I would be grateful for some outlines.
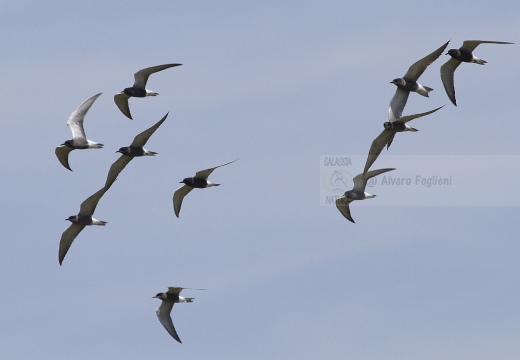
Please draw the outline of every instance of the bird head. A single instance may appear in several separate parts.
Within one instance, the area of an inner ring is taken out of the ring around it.
[[[393,124],[390,122],[385,122],[384,124],[384,128],[389,130],[393,128]]]
[[[406,84],[405,80],[402,78],[397,78],[393,80],[389,83],[392,83],[396,85],[397,86],[405,86]]]
[[[72,147],[73,141],[74,140],[69,140],[65,141],[62,145],[61,143],[61,146],[65,146]]]
[[[77,215],[73,215],[71,216],[70,216],[66,219],[64,219],[72,222],[76,222],[78,217]]]
[[[163,293],[159,293],[157,294],[152,298],[157,298],[162,300],[166,300],[167,298],[167,294]]]
[[[134,91],[133,88],[126,88],[121,92],[129,96],[133,96],[134,95]]]
[[[125,155],[129,155],[131,152],[130,148],[128,147],[121,147],[120,149],[116,151],[116,153],[118,152]]]

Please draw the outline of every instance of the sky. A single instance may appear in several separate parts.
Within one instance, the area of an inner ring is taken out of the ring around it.
[[[455,73],[457,108],[448,101],[438,71],[449,56],[443,55],[427,69],[418,82],[435,89],[428,98],[412,93],[403,114],[414,114],[445,105],[440,111],[409,123],[420,132],[398,134],[389,150],[385,150],[372,168],[397,168],[366,189],[378,197],[350,205],[355,224],[346,221],[333,205],[323,203],[325,196],[338,194],[326,186],[332,170],[324,164],[324,158],[347,159],[338,169],[347,183],[362,170],[372,140],[381,132],[395,88],[389,81],[403,75],[411,64],[450,40],[448,48],[458,48],[468,38],[518,43],[520,3],[508,1],[475,4],[467,0],[426,2],[280,1],[180,1],[49,1],[3,2],[0,17],[3,79],[0,94],[2,189],[1,262],[0,357],[4,359],[143,359],[155,358],[224,359],[517,359],[520,352],[519,232],[517,183],[520,173],[518,90],[520,47],[516,45],[481,45],[474,51],[487,65],[462,64]],[[134,137],[170,112],[168,118],[145,145],[158,156],[133,159],[100,201],[93,217],[108,222],[106,227],[86,227],[74,241],[61,267],[58,263],[58,245],[69,215],[78,214],[80,203],[103,186],[110,166],[118,157],[116,150],[131,143]],[[97,92],[103,92],[85,116],[87,138],[105,145],[104,149],[72,151],[69,158],[72,173],[59,164],[53,149],[72,137],[65,122],[78,105]],[[158,97],[128,100],[134,121],[125,118],[113,103],[113,95],[133,84],[133,74],[142,68],[168,63],[184,64],[150,76],[147,87],[159,93]],[[155,311],[160,302],[152,297],[172,286],[203,288],[207,291],[184,290],[180,295],[196,298],[193,303],[175,305],[171,316],[183,344],[175,342],[158,322]],[[235,159],[239,160],[213,172],[209,179],[222,186],[193,191],[185,198],[179,219],[173,215],[172,197],[182,178]],[[428,186],[419,179],[452,178],[449,184]]]

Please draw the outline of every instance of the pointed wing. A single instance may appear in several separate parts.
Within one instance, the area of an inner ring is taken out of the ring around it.
[[[184,185],[175,191],[173,198],[173,202],[174,210],[176,217],[179,217],[179,215],[183,199],[193,188],[188,186],[189,185]]]
[[[83,216],[92,216],[96,208],[99,201],[106,191],[105,187],[103,187],[84,201],[80,206],[80,210],[78,214],[78,215]]]
[[[109,170],[104,188],[105,188],[105,191],[109,189],[110,188],[117,178],[119,174],[127,165],[133,158],[133,156],[121,155],[111,166]]]
[[[167,64],[163,65],[160,65],[146,68],[139,71],[134,74],[134,77],[135,81],[133,87],[136,88],[140,88],[145,89],[146,84],[150,75],[156,72],[158,72],[166,69],[171,67],[183,65],[181,64]]]
[[[456,102],[454,84],[454,73],[456,69],[462,62],[452,57],[445,63],[441,66],[440,70],[440,74],[443,85],[448,96],[452,103],[456,106]]]
[[[180,287],[168,287],[167,295],[168,294],[179,295],[180,293],[184,288]]]
[[[72,243],[79,233],[84,229],[85,225],[81,225],[73,223],[63,233],[60,241],[59,252],[59,264],[62,265],[62,262],[70,247]]]
[[[74,150],[74,149],[64,145],[60,146],[55,149],[55,153],[58,159],[63,166],[67,169],[71,171],[73,171],[72,170],[69,165],[68,158],[70,152]]]
[[[410,67],[404,77],[405,79],[409,79],[415,81],[419,80],[418,79],[429,65],[435,61],[443,52],[447,46],[449,42],[448,41],[436,50],[431,53],[423,58],[419,60],[412,65]]]
[[[151,136],[159,127],[165,120],[167,117],[169,113],[167,113],[163,118],[154,125],[148,129],[137,135],[130,146],[137,147],[143,147]]]
[[[464,40],[462,47],[459,49],[471,53],[479,44],[483,44],[487,43],[492,44],[514,44],[510,42],[491,41],[477,40],[466,40],[465,42]]]
[[[171,311],[173,307],[174,303],[170,302],[162,301],[161,305],[157,308],[156,313],[158,318],[160,322],[168,332],[174,339],[180,343],[182,343],[174,327],[171,317]]]
[[[114,96],[114,101],[117,106],[122,113],[128,118],[132,120],[133,120],[129,109],[128,100],[130,96],[122,92],[115,95]]]
[[[370,166],[374,163],[384,147],[392,140],[394,135],[395,135],[395,131],[384,129],[378,137],[372,142],[367,159],[363,173],[365,173],[369,170]]]
[[[200,171],[198,171],[194,177],[194,178],[198,179],[202,179],[207,180],[207,179],[212,172],[217,168],[230,164],[238,160],[238,159],[235,160],[222,165],[207,169]]]
[[[388,117],[388,121],[392,122],[400,118],[404,109],[410,92],[398,87],[395,93],[390,102]]]
[[[345,218],[353,223],[355,223],[351,215],[349,207],[349,203],[353,201],[348,199],[345,197],[341,197],[343,198],[338,198],[336,201],[336,206],[340,212]]]
[[[414,119],[422,117],[428,115],[437,111],[443,107],[444,107],[444,105],[442,106],[437,108],[423,113],[415,114],[402,117],[395,121],[398,123],[406,123]]]
[[[86,137],[83,126],[84,117],[94,102],[102,93],[99,93],[89,98],[80,105],[69,117],[67,124],[72,133],[74,139],[79,138],[86,139]]]

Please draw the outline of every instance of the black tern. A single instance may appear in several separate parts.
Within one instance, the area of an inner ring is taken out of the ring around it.
[[[84,228],[86,225],[99,225],[103,226],[107,223],[104,221],[98,220],[92,217],[93,214],[99,201],[106,191],[104,187],[85,200],[80,206],[80,210],[77,215],[73,215],[66,219],[72,223],[63,233],[60,241],[59,252],[59,264],[62,265],[62,262],[73,241]]]
[[[474,63],[483,65],[487,62],[473,55],[473,50],[480,44],[514,44],[509,42],[474,40],[466,40],[459,49],[451,49],[444,55],[450,55],[451,57],[448,61],[441,66],[440,71],[441,78],[446,92],[452,103],[456,106],[456,102],[454,84],[454,73],[458,66],[463,62]]]
[[[193,188],[205,188],[213,186],[218,186],[221,184],[216,184],[209,181],[207,179],[212,172],[217,168],[233,163],[238,160],[234,160],[234,161],[218,166],[197,172],[195,176],[193,177],[183,179],[180,183],[184,183],[185,185],[177,189],[174,194],[173,199],[174,211],[176,216],[179,217],[179,215],[183,199]]]
[[[69,170],[72,171],[69,165],[68,158],[70,152],[76,149],[83,149],[102,148],[103,144],[91,141],[86,138],[85,132],[83,126],[84,117],[94,102],[102,93],[99,93],[85,100],[70,116],[67,122],[67,125],[71,131],[73,138],[64,142],[63,144],[55,149],[55,154],[62,165]]]
[[[129,109],[128,100],[131,97],[138,97],[155,96],[160,95],[153,91],[146,89],[146,84],[149,76],[154,73],[164,70],[168,68],[183,65],[181,64],[166,64],[151,67],[143,69],[135,73],[134,76],[135,81],[132,87],[126,88],[120,93],[114,95],[114,101],[122,113],[127,117],[132,120],[132,117]]]
[[[379,136],[375,139],[371,145],[365,167],[363,173],[367,173],[370,167],[375,161],[385,146],[389,148],[392,142],[394,137],[397,132],[411,131],[414,132],[419,131],[405,124],[412,120],[432,113],[438,110],[444,106],[442,106],[427,112],[402,117],[392,122],[384,122],[384,129]]]
[[[364,174],[358,174],[353,180],[354,184],[353,189],[345,192],[344,197],[338,198],[336,201],[336,206],[343,216],[347,219],[353,223],[355,223],[351,215],[349,205],[353,201],[373,198],[377,195],[370,194],[365,192],[367,181],[371,178],[386,172],[391,171],[396,169],[394,168],[383,168],[385,169],[374,170],[367,172]]]
[[[449,42],[448,41],[436,50],[413,64],[409,68],[406,74],[401,78],[394,79],[391,83],[395,84],[397,86],[397,90],[391,100],[389,108],[389,113],[388,117],[389,121],[394,121],[401,117],[410,92],[415,92],[425,97],[429,97],[428,93],[434,89],[417,83],[418,78],[421,76],[428,66],[436,60],[443,52]]]
[[[167,113],[163,118],[154,125],[136,136],[130,146],[126,147],[121,147],[117,152],[122,154],[111,166],[108,173],[105,185],[106,190],[108,190],[116,179],[119,174],[128,164],[134,157],[147,156],[154,156],[158,153],[144,149],[143,147],[152,135],[166,119],[169,113]]]
[[[171,312],[173,307],[175,303],[186,302],[193,302],[194,298],[185,298],[179,295],[183,289],[188,289],[190,288],[174,287],[168,287],[168,291],[165,293],[159,293],[153,297],[162,300],[161,305],[157,308],[156,313],[158,318],[160,322],[168,332],[174,339],[180,343],[182,343],[174,327],[171,317]],[[206,290],[204,289],[190,289],[193,290]]]

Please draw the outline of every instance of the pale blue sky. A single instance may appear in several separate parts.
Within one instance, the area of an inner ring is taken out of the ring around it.
[[[389,81],[404,74],[411,64],[451,39],[450,47],[459,47],[466,38],[519,42],[520,3],[501,1],[478,4],[466,0],[429,2],[265,1],[252,4],[241,1],[131,1],[122,2],[90,1],[3,2],[1,11],[2,79],[0,112],[3,174],[0,291],[0,358],[7,359],[144,359],[170,357],[196,359],[517,359],[520,349],[518,206],[468,206],[476,203],[460,201],[459,206],[422,206],[421,193],[413,193],[413,206],[393,206],[389,199],[409,196],[406,188],[374,187],[372,205],[352,204],[356,225],[346,221],[334,207],[320,206],[320,157],[326,155],[364,155],[382,128],[395,87]],[[448,160],[432,164],[432,174],[455,168],[460,155],[493,157],[477,164],[475,183],[461,190],[463,200],[491,192],[504,199],[517,190],[519,148],[518,89],[520,49],[518,45],[480,45],[474,53],[489,62],[484,66],[462,64],[455,74],[458,108],[450,104],[440,81],[439,66],[449,58],[443,55],[424,72],[420,82],[435,89],[429,99],[411,93],[404,114],[422,112],[448,104],[435,114],[414,121],[419,133],[399,134],[389,151],[373,167],[396,167],[395,175],[410,173],[398,155],[439,155]],[[78,213],[80,203],[102,186],[119,147],[129,145],[135,135],[157,122],[169,110],[169,117],[145,147],[160,154],[153,158],[134,158],[100,202],[94,216],[109,223],[104,227],[88,227],[79,235],[60,268],[58,261],[58,244],[68,216]],[[71,152],[72,173],[60,166],[53,149],[72,136],[66,126],[67,117],[82,101],[103,91],[84,121],[88,138],[105,144],[105,149]],[[129,100],[134,121],[127,120],[115,106],[112,95],[133,84],[133,73],[143,67],[177,62],[183,65],[152,76],[147,86],[161,95],[155,98]],[[209,291],[183,291],[196,302],[174,306],[173,320],[183,344],[176,343],[161,326],[154,313],[160,301],[151,297],[171,286],[205,288]],[[209,178],[221,187],[193,191],[185,200],[179,220],[173,215],[172,196],[183,177],[240,158],[237,162],[215,171]]]

